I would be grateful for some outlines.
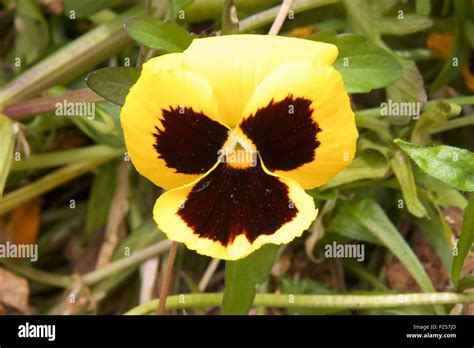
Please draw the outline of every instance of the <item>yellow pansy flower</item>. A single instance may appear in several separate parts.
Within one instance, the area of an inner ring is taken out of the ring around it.
[[[159,228],[172,240],[182,243],[201,254],[228,260],[241,259],[267,243],[281,244],[289,242],[303,233],[318,215],[312,197],[304,191],[321,185],[350,164],[354,155],[358,135],[353,111],[340,74],[331,66],[338,53],[335,45],[294,38],[257,35],[230,35],[195,40],[183,53],[170,54],[154,58],[145,63],[139,80],[130,90],[121,113],[121,122],[128,151],[133,164],[139,172],[157,185],[169,190],[159,197],[154,208],[154,218]]]

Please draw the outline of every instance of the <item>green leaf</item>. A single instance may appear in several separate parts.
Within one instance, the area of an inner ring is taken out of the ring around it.
[[[16,10],[15,27],[17,30],[13,53],[14,58],[18,57],[26,60],[26,64],[30,64],[37,60],[45,51],[48,47],[50,39],[48,24],[41,11],[41,9],[37,2],[32,0],[16,0]],[[24,65],[22,61],[22,66]]]
[[[431,13],[431,0],[416,0],[416,13],[423,16],[429,16]]]
[[[363,36],[354,34],[347,34],[337,35],[333,32],[323,32],[307,37],[307,39],[335,44],[338,48],[339,54],[334,66],[341,74],[344,80],[345,87],[349,93],[365,93],[378,88],[384,87],[397,80],[403,75],[403,68],[396,58],[389,52],[381,48],[367,42]]]
[[[115,190],[116,180],[116,173],[117,163],[116,162],[110,162],[99,168],[94,177],[87,202],[87,212],[84,232],[86,239],[94,232],[103,226],[107,221],[111,204]]]
[[[447,271],[451,269],[453,256],[451,244],[447,238],[445,231],[445,221],[441,221],[442,218],[438,213],[436,209],[426,201],[425,205],[427,212],[427,218],[415,218],[414,222],[421,230],[431,246],[441,260],[444,266]]]
[[[74,15],[74,19],[84,18],[88,16],[96,13],[104,9],[108,8],[112,8],[123,3],[123,0],[99,0],[101,1],[93,0],[63,0],[64,12],[65,16],[70,18]]]
[[[386,158],[375,151],[371,150],[369,150],[358,153],[349,166],[335,176],[326,184],[320,189],[324,190],[344,184],[364,179],[379,179],[387,175],[389,169],[389,165]]]
[[[345,0],[344,2],[348,16],[348,23],[355,32],[364,34],[372,43],[380,43],[381,34],[402,35],[410,34],[421,31],[433,25],[432,21],[426,17],[415,14],[408,14],[397,12],[397,15],[389,17],[383,14],[391,9],[397,2],[396,1],[366,0]]]
[[[13,129],[13,125],[10,119],[0,113],[0,197],[2,197],[4,188],[9,174],[12,162],[13,156],[13,150],[15,141],[15,137]]]
[[[421,171],[415,171],[415,178],[416,184],[420,186],[431,193],[432,198],[434,203],[439,206],[444,207],[456,207],[464,210],[467,204],[467,200],[464,195],[454,188],[447,184]]]
[[[467,205],[464,211],[461,232],[457,246],[458,251],[456,256],[454,254],[452,273],[452,279],[455,285],[458,286],[459,279],[461,274],[464,263],[464,261],[469,253],[474,242],[474,194],[471,194]]]
[[[175,22],[177,20],[181,20],[179,21],[185,20],[188,14],[187,12],[187,8],[193,3],[193,0],[174,0],[167,3],[165,18],[169,18],[171,22]],[[179,11],[185,10],[186,8],[186,15],[185,17],[184,12],[185,11],[181,12]]]
[[[347,238],[366,242],[374,244],[381,245],[382,243],[375,237],[357,220],[352,217],[351,212],[353,209],[352,205],[344,202],[339,202],[336,209],[334,214],[325,227],[327,232],[336,233]]]
[[[411,142],[420,145],[428,145],[431,141],[431,135],[432,131],[444,125],[451,117],[459,115],[462,110],[461,106],[442,101],[436,101],[427,105],[421,114],[419,119],[416,123],[411,136]]]
[[[138,79],[141,73],[141,69],[133,67],[111,67],[97,70],[88,75],[86,79],[87,85],[98,94],[110,101],[118,105],[123,105],[131,87]]]
[[[225,273],[225,288],[221,312],[221,314],[228,315],[243,315],[248,313],[253,304],[256,292],[256,286],[262,283],[267,279],[270,272],[278,251],[278,245],[268,244],[262,247],[245,258],[235,261],[227,261]]]
[[[367,229],[372,235],[383,243],[399,260],[403,264],[420,286],[426,292],[434,292],[436,291],[431,281],[420,262],[410,247],[386,215],[382,208],[372,198],[368,197],[352,205],[353,209],[349,210],[350,215]],[[437,313],[443,313],[442,308],[437,308]]]
[[[185,29],[173,22],[164,22],[156,18],[145,16],[138,16],[130,19],[125,23],[125,28],[130,37],[141,44],[157,50],[164,50],[170,53],[181,52],[185,50],[192,42],[192,37]]]
[[[95,113],[93,117],[86,117],[81,115],[77,115],[70,117],[70,120],[84,133],[97,143],[119,148],[124,147],[124,142],[122,130],[119,119],[120,108],[117,105],[109,103],[101,103],[99,104],[95,104]]]
[[[377,27],[380,33],[390,35],[404,35],[411,34],[422,31],[432,26],[433,22],[427,17],[414,14],[403,14],[403,17],[395,17],[387,18],[385,17],[377,22]]]
[[[365,134],[360,136],[359,135],[358,144],[358,151],[363,152],[367,150],[373,150],[378,152],[381,154],[388,160],[392,152],[392,149],[376,140],[377,139],[373,139],[370,135]]]
[[[424,81],[415,63],[410,60],[400,60],[403,66],[404,72],[401,78],[394,83],[387,87],[386,92],[387,96],[387,100],[389,100],[393,103],[404,103],[409,102],[414,103],[418,103],[422,106],[427,102],[427,96],[424,87]],[[407,115],[390,117],[390,121],[394,124],[400,125],[407,124],[413,118],[418,118],[419,114],[415,115]]]
[[[469,55],[470,50],[469,43],[465,36],[465,25],[468,13],[469,13],[469,2],[464,0],[454,0],[454,8],[456,16],[455,26],[454,45],[450,56],[443,66],[441,70],[430,88],[430,93],[433,94],[443,86],[453,80],[455,77],[460,75],[463,67]],[[453,59],[456,59],[457,64],[455,66]]]
[[[396,151],[393,156],[390,162],[391,166],[400,185],[402,191],[403,197],[406,203],[407,208],[410,213],[418,217],[423,217],[427,215],[425,208],[418,198],[417,190],[411,165],[409,161],[403,153],[399,151]]]
[[[394,142],[426,173],[462,191],[474,191],[474,153],[467,150],[449,146],[422,147],[396,138]]]

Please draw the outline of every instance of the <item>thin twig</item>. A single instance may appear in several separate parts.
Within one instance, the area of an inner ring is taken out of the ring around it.
[[[159,296],[160,301],[159,301],[157,309],[157,315],[166,315],[166,301],[169,291],[171,283],[174,263],[176,256],[178,246],[177,242],[172,242],[168,257],[164,276],[161,284]]]
[[[3,108],[3,113],[12,119],[19,120],[33,116],[42,113],[56,111],[56,103],[63,103],[64,101],[76,103],[89,102],[102,102],[106,100],[88,88],[83,88],[85,89],[71,90],[60,95],[41,97],[8,105]]]
[[[113,198],[105,231],[105,239],[99,253],[96,266],[97,269],[103,268],[105,265],[109,264],[113,256],[115,250],[120,241],[120,234],[124,225],[123,223],[129,208],[128,198],[129,194],[129,182],[131,167],[129,163],[125,162],[121,162],[117,170],[117,188]]]
[[[278,35],[279,32],[287,16],[293,2],[293,0],[283,0],[283,2],[277,15],[268,33],[268,35]]]
[[[213,259],[209,264],[202,277],[198,285],[198,289],[202,292],[204,292],[209,283],[210,280],[214,274],[219,264],[220,260],[218,259]]]

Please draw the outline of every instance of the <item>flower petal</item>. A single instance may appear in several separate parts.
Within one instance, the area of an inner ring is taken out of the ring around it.
[[[271,71],[281,64],[304,60],[318,61],[325,64],[332,64],[337,56],[337,47],[331,44],[301,39],[277,36],[255,35],[229,35],[202,39],[195,39],[183,54],[183,66],[187,69],[200,74],[211,83],[214,93],[220,102],[219,113],[223,118],[223,122],[230,127],[234,127],[239,122],[243,109],[255,88]]]
[[[217,111],[219,107],[208,82],[198,75],[180,69],[180,54],[158,57],[147,62],[137,83],[131,88],[121,112],[121,122],[128,151],[133,164],[138,171],[157,185],[167,189],[178,187],[191,182],[208,171],[218,161],[218,151],[226,141],[228,129],[218,121]]]
[[[288,243],[308,228],[317,215],[313,200],[298,184],[291,180],[278,177],[266,171],[259,163],[254,167],[234,167],[224,163],[219,163],[204,176],[191,184],[166,192],[159,197],[154,208],[154,218],[161,230],[172,240],[185,243],[189,249],[195,250],[201,254],[220,259],[233,260],[243,258],[263,245],[269,243],[277,244]]]
[[[241,132],[255,145],[265,164],[270,170],[278,175],[293,179],[306,189],[322,185],[340,171],[349,165],[354,156],[358,134],[355,124],[355,116],[351,109],[349,98],[345,90],[341,76],[333,67],[307,61],[286,64],[275,69],[256,89],[245,108],[240,126]]]

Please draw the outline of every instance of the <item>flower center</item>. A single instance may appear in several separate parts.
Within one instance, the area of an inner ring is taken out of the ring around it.
[[[257,151],[252,148],[251,144],[246,140],[242,137],[230,132],[229,135],[229,140],[225,146],[220,150],[219,149],[220,161],[221,163],[225,163],[230,166],[234,168],[242,168],[242,169],[256,166],[258,157]]]

